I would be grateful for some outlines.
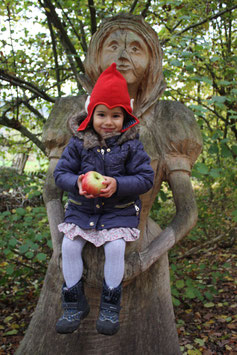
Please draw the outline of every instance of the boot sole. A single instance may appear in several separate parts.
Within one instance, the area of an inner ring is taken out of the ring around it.
[[[81,323],[81,321],[87,317],[90,311],[90,307],[88,307],[88,309],[84,312],[83,313],[80,319],[80,320],[77,325],[74,325],[69,323],[62,326],[60,326],[56,324],[56,326],[55,328],[57,333],[62,334],[70,334],[77,330],[79,327]]]
[[[115,334],[119,331],[120,326],[119,323],[115,324],[108,322],[102,322],[98,320],[97,319],[96,326],[97,332],[100,334],[107,335],[111,336]]]

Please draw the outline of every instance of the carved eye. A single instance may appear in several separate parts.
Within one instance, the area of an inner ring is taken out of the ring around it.
[[[139,48],[136,46],[132,46],[130,49],[131,52],[134,53],[138,53],[139,52]]]
[[[117,45],[113,45],[111,46],[112,50],[115,50],[113,51],[117,50],[118,46]]]

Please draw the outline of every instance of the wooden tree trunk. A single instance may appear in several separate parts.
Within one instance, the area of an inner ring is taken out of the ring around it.
[[[22,174],[24,171],[27,161],[29,157],[30,156],[26,153],[20,153],[22,154],[18,154],[15,160],[13,161],[12,166],[14,168],[18,171],[19,174]]]

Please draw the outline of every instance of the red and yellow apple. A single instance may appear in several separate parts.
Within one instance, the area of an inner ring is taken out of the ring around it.
[[[93,195],[95,196],[100,194],[101,189],[105,188],[106,186],[106,185],[102,183],[105,181],[104,177],[99,173],[95,171],[90,171],[86,173],[82,179],[82,190],[87,192],[88,194]]]

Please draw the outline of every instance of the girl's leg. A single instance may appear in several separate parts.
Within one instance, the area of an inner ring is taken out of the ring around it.
[[[65,281],[62,288],[62,306],[64,311],[62,315],[59,319],[56,324],[56,331],[61,334],[66,334],[74,332],[79,327],[81,320],[85,318],[88,314],[90,310],[87,300],[84,293],[83,280],[81,279],[83,271],[82,251],[86,241],[79,237],[73,241],[64,236],[62,247],[62,259],[63,273]]]
[[[96,328],[98,333],[106,335],[112,335],[118,332],[119,328],[119,315],[121,307],[120,307],[122,288],[121,283],[123,278],[124,272],[124,258],[126,242],[122,238],[114,241],[108,242],[104,245],[105,256],[104,275],[105,279],[103,283],[103,288],[101,298],[100,311],[98,319],[96,323]]]
[[[76,284],[81,279],[83,272],[83,268],[82,251],[84,246],[86,242],[87,241],[80,237],[74,240],[70,240],[69,238],[65,237],[64,237],[62,245],[62,263],[63,273],[66,284],[68,288],[70,288]]]
[[[121,282],[123,278],[124,272],[124,258],[126,243],[123,239],[117,239],[117,240],[109,242],[107,242],[104,246],[105,256],[104,275],[105,281],[108,287],[111,288],[116,288]]]

